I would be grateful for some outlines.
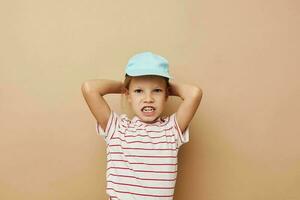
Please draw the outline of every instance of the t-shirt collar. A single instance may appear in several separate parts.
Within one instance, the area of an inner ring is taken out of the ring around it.
[[[143,122],[136,114],[132,119],[131,121],[136,123],[151,124],[159,124],[163,122],[165,121],[163,120],[162,120],[161,116],[156,119],[156,120],[151,123]]]

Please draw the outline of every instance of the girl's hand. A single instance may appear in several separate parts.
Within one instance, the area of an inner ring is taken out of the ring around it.
[[[169,85],[170,85],[168,92],[169,92],[169,96],[177,96],[181,98],[183,100],[187,98],[189,98],[195,95],[198,95],[198,93],[202,93],[201,88],[198,87],[198,86],[190,84],[178,82],[173,81],[169,81]]]
[[[174,82],[173,81],[169,81],[168,95],[171,96],[177,96],[176,93],[176,87]]]

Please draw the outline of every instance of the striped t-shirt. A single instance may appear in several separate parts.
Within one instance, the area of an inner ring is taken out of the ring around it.
[[[130,120],[125,113],[120,115],[112,110],[104,132],[98,122],[96,122],[96,130],[98,134],[104,138],[107,145],[107,169],[106,174],[107,186],[106,191],[111,200],[172,200],[176,181],[177,171],[177,155],[180,146],[189,141],[189,126],[183,133],[179,128],[176,118],[175,113],[169,116],[164,119],[160,118],[151,124],[143,123],[136,115]]]

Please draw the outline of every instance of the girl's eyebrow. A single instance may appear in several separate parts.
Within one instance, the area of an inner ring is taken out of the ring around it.
[[[137,89],[143,89],[143,87],[141,86],[135,86],[132,88]],[[160,88],[160,89],[164,87],[157,85],[152,88]]]

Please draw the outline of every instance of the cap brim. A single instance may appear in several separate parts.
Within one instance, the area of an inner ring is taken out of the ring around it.
[[[171,76],[164,74],[157,73],[151,72],[153,73],[149,72],[151,73],[143,73],[131,72],[127,72],[125,73],[131,76],[141,76],[152,75],[161,76],[166,78],[173,79]]]

